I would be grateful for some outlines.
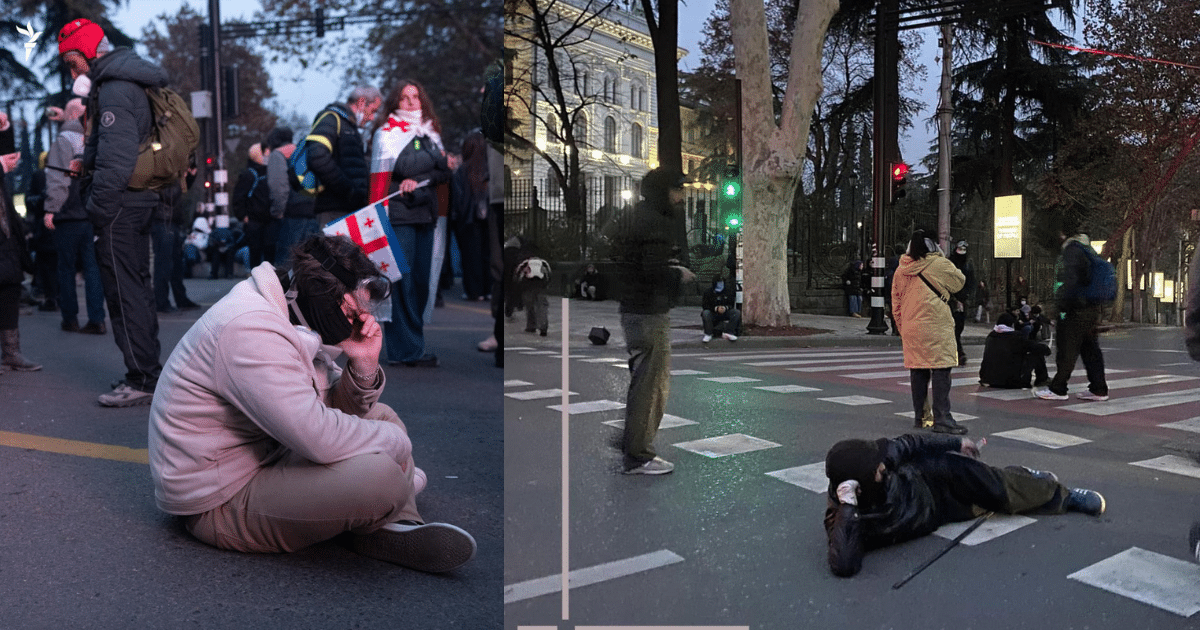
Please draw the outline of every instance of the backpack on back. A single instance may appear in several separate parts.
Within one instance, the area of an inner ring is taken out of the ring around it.
[[[332,155],[334,149],[329,139],[322,135],[313,133],[320,122],[326,115],[334,115],[337,125],[337,135],[340,136],[341,118],[336,112],[326,110],[316,118],[309,133],[304,140],[294,151],[288,162],[291,177],[289,178],[293,188],[314,196],[318,194],[324,189],[315,173],[310,170],[308,164],[308,141],[315,141],[326,147]]]
[[[199,131],[198,126],[186,102],[174,91],[164,87],[160,88],[146,87],[145,92],[149,101],[152,120],[149,137],[141,144],[135,167],[128,187],[137,190],[156,190],[177,184],[189,168],[189,160],[199,141]]]
[[[1080,244],[1088,258],[1090,266],[1090,274],[1091,280],[1089,284],[1080,287],[1080,296],[1089,303],[1105,303],[1115,301],[1117,285],[1114,266],[1095,252],[1093,247]]]

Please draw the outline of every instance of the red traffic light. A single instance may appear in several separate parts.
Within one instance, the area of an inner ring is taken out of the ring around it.
[[[891,173],[893,180],[902,180],[907,174],[909,169],[907,165],[903,163],[897,163],[892,165]]]

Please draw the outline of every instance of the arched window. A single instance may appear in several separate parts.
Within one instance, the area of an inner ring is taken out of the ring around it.
[[[643,131],[640,124],[634,123],[631,128],[631,145],[630,154],[635,157],[639,158],[643,158]]]
[[[617,124],[613,117],[609,116],[605,120],[604,130],[605,128],[604,147],[606,152],[613,153],[617,152]]]
[[[575,121],[573,131],[574,137],[576,144],[579,148],[584,148],[589,146],[588,120],[586,115],[578,112],[575,116]]]

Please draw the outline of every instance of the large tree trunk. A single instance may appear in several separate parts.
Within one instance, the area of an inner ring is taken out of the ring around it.
[[[800,182],[802,159],[806,148],[814,105],[822,89],[821,60],[826,31],[839,5],[838,0],[799,0],[790,59],[788,83],[783,102],[781,119],[777,124],[772,96],[767,30],[763,0],[730,0],[730,22],[737,77],[742,81],[743,177],[742,201],[744,250],[744,321],[751,325],[784,326],[789,325],[790,301],[787,283],[787,234],[794,194]]]

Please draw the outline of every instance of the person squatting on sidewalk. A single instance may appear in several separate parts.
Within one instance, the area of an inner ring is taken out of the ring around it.
[[[714,276],[712,284],[702,297],[702,321],[704,333],[701,341],[705,343],[710,342],[715,334],[717,325],[723,325],[722,337],[729,341],[736,341],[741,322],[741,313],[736,307],[736,294],[732,283],[728,283],[720,276]]]
[[[989,511],[1007,514],[1029,513],[1056,514],[1072,511],[1098,516],[1105,511],[1105,499],[1096,491],[1064,487],[1053,473],[1012,466],[999,468],[980,462],[978,446],[970,439],[949,436],[907,434],[894,439],[850,439],[837,442],[827,453],[825,469],[829,482],[824,522],[828,538],[828,564],[833,575],[849,578],[859,572],[866,551],[925,536],[945,524],[973,519]]]
[[[669,474],[675,466],[657,455],[653,443],[665,409],[670,387],[670,308],[677,303],[684,284],[694,282],[695,274],[677,263],[679,246],[674,237],[674,225],[684,208],[683,174],[661,167],[649,172],[643,180],[641,190],[644,200],[616,224],[615,248],[619,255],[621,297],[619,309],[628,353],[631,378],[628,392],[622,443],[625,474]]]
[[[87,113],[92,129],[85,142],[82,167],[91,177],[84,207],[98,233],[95,248],[115,340],[122,353],[127,371],[122,382],[111,392],[99,396],[101,406],[120,407],[150,403],[161,369],[157,319],[149,262],[151,219],[162,202],[159,191],[128,189],[142,140],[150,135],[152,114],[145,87],[166,87],[169,78],[162,68],[141,58],[128,48],[113,48],[100,26],[82,18],[66,24],[58,33],[60,57],[75,82],[73,93],[86,97]]]
[[[246,552],[291,552],[350,531],[354,549],[364,555],[427,572],[449,571],[473,558],[476,546],[470,534],[449,524],[424,524],[414,498],[427,486],[426,474],[414,465],[412,446],[403,423],[391,408],[378,402],[386,378],[378,363],[383,333],[370,312],[389,295],[390,285],[357,245],[346,237],[312,236],[296,247],[291,271],[263,263],[203,315],[184,336],[166,362],[150,413],[149,460],[158,508],[182,518],[187,529],[201,541],[220,548]],[[344,371],[333,358],[342,351],[349,357]]]
[[[949,302],[950,295],[960,290],[966,281],[963,274],[945,257],[934,240],[936,233],[918,229],[913,234],[906,253],[901,259],[893,280],[892,294],[894,324],[901,333],[905,367],[911,372],[911,387],[916,429],[924,427],[923,411],[931,379],[932,383],[933,431],[959,435],[966,434],[968,430],[953,419],[950,409],[951,369],[959,364],[954,335],[954,323]]]

